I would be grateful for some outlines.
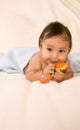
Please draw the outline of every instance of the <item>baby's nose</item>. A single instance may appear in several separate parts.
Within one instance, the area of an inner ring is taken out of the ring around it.
[[[52,56],[53,58],[57,58],[58,57],[58,53],[57,52],[53,52]]]

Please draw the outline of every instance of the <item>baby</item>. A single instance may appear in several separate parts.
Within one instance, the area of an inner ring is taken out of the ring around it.
[[[46,26],[43,30],[39,38],[39,46],[40,50],[32,56],[32,57],[29,62],[25,67],[23,71],[24,71],[24,75],[25,74],[27,79],[31,81],[33,81],[40,80],[40,79],[42,75],[47,76],[49,73],[50,75],[53,68],[54,70],[55,65],[59,62],[61,61],[66,63],[67,64],[67,68],[65,72],[63,72],[59,70],[56,71],[53,79],[54,81],[59,82],[69,79],[72,77],[73,77],[73,73],[70,67],[70,64],[68,59],[68,55],[72,47],[72,37],[70,32],[66,26],[65,27],[62,23],[55,21],[57,22],[53,22]]]

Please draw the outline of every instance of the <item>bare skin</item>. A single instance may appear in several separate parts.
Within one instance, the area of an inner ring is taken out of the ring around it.
[[[24,72],[26,76],[26,78],[32,82],[33,81],[39,80],[40,79],[42,75],[46,76],[51,73],[51,69],[54,69],[55,64],[59,62],[60,61],[62,61],[66,63],[67,64],[67,68],[65,72],[65,73],[59,70],[55,72],[55,74],[53,80],[57,82],[60,82],[71,78],[72,76],[73,78],[73,74],[69,64],[69,61],[67,57],[69,53],[69,45],[68,41],[66,41],[62,38],[64,37],[59,36],[55,36],[53,37],[52,37],[48,39],[43,40],[41,44],[40,51],[35,54],[31,59],[28,65],[26,65],[25,69],[24,67]]]

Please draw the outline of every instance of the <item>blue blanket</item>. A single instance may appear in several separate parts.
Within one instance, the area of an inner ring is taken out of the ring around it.
[[[11,50],[11,51],[4,55],[0,57],[0,71],[10,73],[23,73],[23,69],[29,61],[33,54],[37,52],[39,49],[40,48],[34,47],[18,47]],[[70,62],[72,70],[74,71],[72,72],[80,72],[80,53],[73,53],[75,54],[70,54],[69,57]]]

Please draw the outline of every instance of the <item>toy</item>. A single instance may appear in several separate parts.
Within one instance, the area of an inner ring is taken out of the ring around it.
[[[42,83],[46,83],[53,79],[52,74],[49,74],[49,75],[45,77],[43,74],[41,78],[40,79],[41,84]]]
[[[65,71],[67,67],[66,63],[62,62],[58,62],[55,66],[55,71],[58,70],[60,70],[64,72]]]
[[[60,70],[64,72],[65,71],[67,67],[66,63],[62,62],[58,62],[55,66],[53,70],[52,68],[52,73],[46,76],[46,78],[43,74],[42,77],[40,79],[41,84],[42,83],[46,83],[53,79],[55,74],[55,71]]]

